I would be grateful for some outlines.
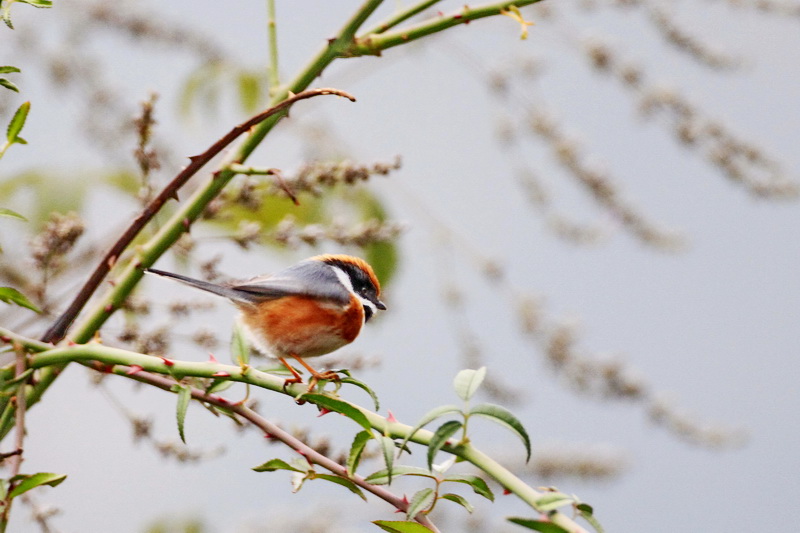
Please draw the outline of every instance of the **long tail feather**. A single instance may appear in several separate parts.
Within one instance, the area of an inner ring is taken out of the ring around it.
[[[167,278],[173,279],[187,285],[221,296],[225,297],[236,302],[250,303],[241,292],[229,287],[204,281],[173,273],[151,268],[146,268],[144,272]]]

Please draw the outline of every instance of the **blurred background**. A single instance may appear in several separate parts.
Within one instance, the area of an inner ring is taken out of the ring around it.
[[[359,177],[356,186],[320,187],[321,195],[301,194],[298,208],[264,178],[240,176],[158,267],[218,279],[268,273],[321,251],[355,253],[371,260],[384,284],[388,311],[370,323],[357,342],[322,360],[326,366],[352,368],[400,421],[412,424],[433,407],[457,401],[450,382],[459,369],[487,366],[489,376],[480,400],[504,404],[521,418],[534,442],[530,465],[516,436],[477,421],[473,440],[535,485],[553,485],[592,504],[607,532],[793,530],[798,497],[800,376],[800,211],[797,204],[800,53],[800,4],[789,0],[674,2],[647,0],[548,0],[521,10],[532,25],[523,41],[521,24],[505,16],[473,22],[374,56],[337,61],[311,87],[336,87],[356,95],[357,103],[327,96],[299,103],[247,162],[280,170],[287,180]],[[7,76],[21,91],[0,90],[0,117],[5,125],[22,101],[33,102],[21,145],[11,146],[0,164],[0,202],[30,219],[0,221],[1,284],[19,287],[50,314],[43,319],[18,308],[0,308],[0,325],[39,337],[143,203],[195,155],[266,104],[269,89],[266,2],[59,1],[47,11],[16,3],[11,11],[15,29],[0,28],[0,63],[23,69]],[[192,404],[186,422],[188,447],[180,445],[174,422],[174,397],[72,365],[28,416],[24,471],[68,473],[65,484],[32,493],[29,505],[15,505],[12,531],[97,531],[376,531],[370,520],[397,518],[384,502],[364,503],[340,487],[313,481],[292,495],[288,474],[250,471],[272,457],[292,458],[291,452]],[[103,327],[103,342],[187,360],[227,360],[233,311],[226,303],[158,279],[145,279],[125,310]],[[277,17],[281,81],[290,79],[361,3],[278,0]],[[336,453],[347,450],[355,428],[277,395],[254,391],[260,413]],[[446,531],[522,531],[503,517],[531,513],[511,495],[489,505],[471,496],[476,514],[442,503],[432,518]],[[144,101],[153,103],[154,134],[137,158],[136,122]],[[83,235],[56,257],[47,251],[57,225]],[[365,26],[370,27],[407,3],[390,1]],[[422,19],[463,7],[459,2],[441,2]],[[403,479],[392,490],[411,494],[423,485]],[[370,399],[358,390],[347,390],[344,397],[368,407]],[[207,180],[214,165],[194,178],[189,189]],[[245,393],[235,386],[226,393],[235,400]]]

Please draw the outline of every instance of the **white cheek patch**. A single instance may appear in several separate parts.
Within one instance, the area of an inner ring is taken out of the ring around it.
[[[331,266],[340,282],[345,286],[349,292],[355,295],[363,305],[369,307],[373,311],[373,315],[376,314],[378,309],[374,303],[364,298],[354,291],[352,281],[348,275],[340,268],[335,266]]]
[[[340,268],[335,266],[331,266],[340,282],[347,288],[349,292],[354,293],[354,289],[350,277]]]

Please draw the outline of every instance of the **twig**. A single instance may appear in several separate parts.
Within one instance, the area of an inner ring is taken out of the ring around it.
[[[4,458],[10,457],[11,464],[7,478],[12,479],[19,475],[23,461],[25,430],[26,398],[26,392],[27,378],[23,378],[17,385],[17,394],[12,398],[11,405],[15,404],[15,450],[4,455]],[[13,342],[13,346],[16,353],[15,372],[15,377],[21,376],[27,369],[27,352],[24,346],[18,342]],[[0,516],[0,531],[5,531],[9,519],[12,501],[11,492],[13,485],[7,489],[5,497],[2,503],[2,512]]]
[[[542,0],[505,0],[505,1],[474,7],[465,6],[456,12],[439,16],[407,28],[398,29],[394,31],[381,33],[372,33],[368,32],[359,36],[348,50],[345,55],[350,56],[373,55],[379,55],[383,50],[408,43],[412,41],[447,29],[451,27],[487,17],[498,15],[512,6],[520,7],[536,3]]]
[[[89,278],[68,307],[42,337],[42,342],[57,342],[64,338],[67,330],[105,277],[115,264],[121,254],[169,199],[178,199],[177,193],[179,189],[206,164],[241,135],[257,124],[278,113],[282,112],[298,101],[322,95],[338,95],[355,102],[353,95],[337,89],[324,88],[304,91],[290,97],[265,111],[258,114],[234,128],[201,154],[190,157],[190,163],[150,202],[106,253]]]
[[[441,1],[442,0],[423,0],[415,5],[411,6],[404,10],[397,12],[371,29],[366,32],[368,34],[381,34],[398,25],[408,19]]]

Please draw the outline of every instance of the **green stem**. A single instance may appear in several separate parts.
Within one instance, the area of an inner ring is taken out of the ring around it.
[[[270,60],[269,71],[269,87],[270,95],[277,91],[280,83],[279,74],[279,62],[277,36],[276,17],[275,0],[267,0],[268,34]]]
[[[442,0],[423,0],[417,4],[396,13],[367,31],[366,34],[378,34],[383,33],[396,26],[408,19],[441,1]]]
[[[467,23],[483,18],[497,15],[513,6],[520,7],[538,2],[543,0],[507,0],[499,2],[476,7],[465,6],[460,10],[450,14],[439,16],[410,27],[390,32],[378,33],[366,33],[356,39],[355,43],[347,52],[349,56],[378,55],[384,50],[410,42],[432,34],[440,32],[454,26]]]

